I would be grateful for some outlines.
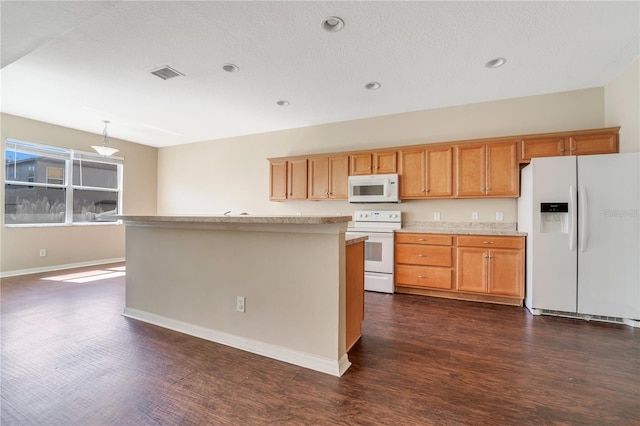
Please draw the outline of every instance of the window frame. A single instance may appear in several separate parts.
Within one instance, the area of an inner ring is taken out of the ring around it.
[[[83,151],[6,138],[3,152],[6,169],[6,154],[10,152],[37,155],[54,159],[63,160],[63,174],[62,183],[48,183],[48,171],[50,167],[46,166],[45,182],[14,180],[7,179],[7,170],[3,174],[3,201],[5,209],[2,219],[3,227],[39,227],[74,226],[97,226],[121,224],[122,220],[104,221],[74,221],[74,195],[76,190],[100,191],[116,195],[117,201],[117,215],[122,214],[123,204],[123,192],[124,158],[114,156],[104,157],[94,153]],[[65,190],[65,207],[64,222],[52,222],[6,223],[6,210],[7,194],[6,185],[28,187],[60,188]],[[74,161],[87,161],[112,165],[116,165],[116,188],[90,186],[78,184],[74,184]]]

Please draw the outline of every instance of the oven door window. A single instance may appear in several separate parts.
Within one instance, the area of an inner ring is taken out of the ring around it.
[[[382,262],[383,260],[383,242],[367,241],[365,243],[365,261]]]

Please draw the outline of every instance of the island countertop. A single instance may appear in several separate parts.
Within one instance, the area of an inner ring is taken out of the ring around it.
[[[238,215],[212,215],[208,216],[190,215],[154,216],[122,215],[114,217],[127,223],[180,223],[184,224],[188,223],[197,224],[255,224],[270,225],[274,224],[311,225],[317,225],[347,223],[353,218],[349,216],[304,215]]]

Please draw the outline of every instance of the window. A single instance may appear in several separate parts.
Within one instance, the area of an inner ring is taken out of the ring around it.
[[[110,217],[121,212],[123,159],[118,157],[102,157],[96,154],[7,139],[5,150],[5,225],[30,224],[60,224],[89,223],[111,221]]]

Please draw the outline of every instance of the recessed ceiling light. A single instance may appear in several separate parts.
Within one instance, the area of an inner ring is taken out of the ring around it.
[[[322,23],[322,27],[325,31],[332,32],[337,32],[341,30],[344,26],[345,25],[344,21],[340,18],[335,16],[333,16],[326,18]]]
[[[485,67],[490,68],[496,68],[500,67],[505,64],[507,60],[505,58],[499,57],[501,58],[496,58],[487,62],[485,65]]]
[[[369,90],[376,90],[380,88],[381,86],[382,85],[378,82],[373,81],[375,82],[370,82],[365,85],[365,88]]]
[[[288,106],[290,105],[289,101],[285,100],[280,100],[276,102],[277,104],[277,105],[281,106],[285,107],[283,106]]]
[[[224,64],[222,68],[226,71],[229,72],[235,72],[239,71],[239,67],[237,65],[228,63],[226,64]]]

